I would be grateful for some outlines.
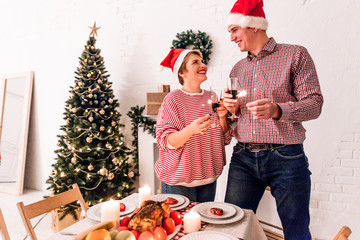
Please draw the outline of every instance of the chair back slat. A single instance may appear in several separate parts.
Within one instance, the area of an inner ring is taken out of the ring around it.
[[[1,209],[0,210],[0,231],[1,235],[4,240],[10,240],[10,238],[5,222]]]
[[[348,238],[351,234],[352,233],[351,229],[347,226],[343,226],[335,237],[334,240],[348,240]]]

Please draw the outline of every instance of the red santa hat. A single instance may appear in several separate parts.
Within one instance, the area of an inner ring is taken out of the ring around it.
[[[170,68],[173,72],[176,77],[178,76],[178,72],[181,65],[186,55],[190,52],[194,51],[195,50],[183,49],[176,49],[174,48],[170,50],[170,51],[163,61],[160,64],[161,66]]]
[[[263,5],[264,5],[262,0],[237,0],[231,10],[227,19],[227,28],[231,25],[237,25],[243,28],[247,27],[256,28],[264,30],[267,30],[268,23],[265,17],[265,14],[263,10]]]

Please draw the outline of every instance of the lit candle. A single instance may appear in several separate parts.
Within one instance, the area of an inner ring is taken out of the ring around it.
[[[186,233],[190,233],[195,232],[199,230],[200,230],[201,226],[201,219],[200,215],[196,212],[191,211],[185,214],[183,219],[184,225],[184,230]]]
[[[101,205],[101,222],[108,221],[115,221],[119,222],[120,220],[120,204],[118,201],[110,200],[111,201],[103,202]]]
[[[140,188],[139,189],[139,207],[143,201],[150,200],[151,188],[149,186],[145,185],[144,187]]]

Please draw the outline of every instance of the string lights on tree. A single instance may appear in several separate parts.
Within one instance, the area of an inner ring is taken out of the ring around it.
[[[75,72],[75,84],[70,91],[70,96],[66,101],[64,116],[66,124],[60,127],[64,134],[58,136],[58,148],[55,152],[57,155],[56,162],[52,165],[53,169],[47,181],[51,185],[47,188],[55,195],[71,189],[72,184],[77,183],[83,195],[84,199],[90,206],[109,199],[120,199],[129,195],[132,190],[135,179],[134,169],[138,167],[129,163],[130,150],[126,147],[123,141],[122,126],[120,119],[121,115],[118,111],[119,104],[113,93],[112,84],[108,79],[109,75],[106,71],[100,49],[95,46],[98,27],[95,22],[94,26],[90,27],[91,33],[79,60],[80,65]],[[74,215],[75,205],[68,205],[63,210],[65,215],[70,212]]]

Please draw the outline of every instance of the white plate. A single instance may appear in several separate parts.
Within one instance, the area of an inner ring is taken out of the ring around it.
[[[176,194],[159,194],[157,195],[153,195],[151,198],[151,200],[158,201],[163,201],[167,199],[169,197],[176,199],[178,202],[175,204],[170,205],[171,208],[176,207],[182,205],[185,201],[184,197],[180,195]]]
[[[87,217],[88,217],[93,220],[97,221],[101,221],[101,204],[103,203],[99,203],[89,208],[87,212]],[[124,202],[120,200],[114,200],[124,204],[125,204],[125,211],[120,212],[120,216],[126,215],[131,213],[135,210],[136,206],[135,204],[127,202]]]
[[[205,202],[199,207],[198,208],[198,213],[203,216],[208,218],[217,219],[223,219],[233,217],[237,212],[235,208],[227,203],[221,202]],[[219,208],[223,209],[223,215],[218,215],[212,214],[210,210],[212,208]]]
[[[245,215],[244,211],[239,207],[235,205],[229,203],[225,203],[233,206],[236,210],[236,214],[232,217],[227,218],[225,219],[221,219],[209,218],[204,216],[200,214],[201,218],[201,220],[208,223],[219,224],[227,224],[235,222],[240,221]],[[199,208],[206,203],[202,203],[193,207],[192,210],[196,212],[199,212]]]
[[[194,232],[186,235],[180,238],[182,240],[205,240],[203,239],[210,240],[237,240],[239,239],[229,234],[224,233],[220,232],[212,231],[197,231],[199,232]]]

